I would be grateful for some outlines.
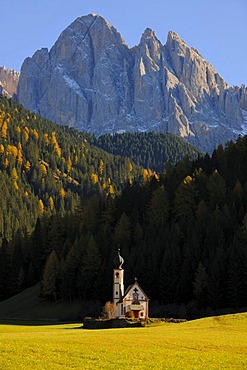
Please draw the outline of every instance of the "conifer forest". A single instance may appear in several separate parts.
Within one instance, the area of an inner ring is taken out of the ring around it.
[[[126,287],[136,277],[152,302],[158,305],[192,305],[203,312],[209,308],[213,310],[230,309],[240,310],[247,305],[247,136],[218,147],[211,156],[200,153],[184,142],[172,144],[175,139],[169,135],[168,141],[163,142],[165,135],[150,133],[153,151],[144,148],[143,153],[149,153],[146,157],[141,152],[143,136],[136,134],[128,134],[96,138],[92,135],[54,124],[26,110],[13,100],[0,97],[0,301],[5,299],[41,281],[41,297],[50,301],[67,300],[99,300],[103,303],[111,299],[113,259],[119,246],[124,260]],[[176,155],[171,148],[174,144],[176,148]],[[119,140],[125,143],[117,146]]]

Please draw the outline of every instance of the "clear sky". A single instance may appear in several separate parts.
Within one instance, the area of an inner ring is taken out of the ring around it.
[[[0,66],[4,65],[9,68],[13,68],[20,71],[21,65],[25,58],[32,55],[38,49],[45,47],[51,48],[61,32],[73,21],[80,16],[92,13],[100,14],[119,31],[129,46],[134,46],[139,42],[142,32],[148,27],[152,28],[161,42],[165,44],[168,31],[174,31],[191,46],[197,49],[203,57],[213,65],[221,76],[231,85],[247,84],[247,0],[10,0],[0,0],[1,37],[0,58]]]

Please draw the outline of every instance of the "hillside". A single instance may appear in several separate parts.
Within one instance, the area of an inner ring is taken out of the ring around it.
[[[72,303],[68,302],[50,303],[40,297],[40,285],[39,283],[34,286],[29,288],[18,294],[0,303],[0,321],[26,321],[39,322],[46,321],[50,322],[65,321],[77,321],[82,320],[85,316],[90,315],[94,316],[100,314],[101,307],[100,307],[99,303],[77,301]]]
[[[87,203],[82,204],[69,214],[58,214],[38,220],[33,233],[22,238],[17,236],[11,241],[4,240],[0,249],[0,292],[2,300],[40,281],[42,282],[42,296],[49,301],[99,300],[103,303],[112,299],[112,270],[117,248],[121,247],[121,254],[124,258],[125,282],[127,287],[137,276],[143,289],[152,302],[158,302],[162,309],[177,315],[182,311],[185,317],[196,316],[227,309],[235,311],[247,306],[247,254],[246,250],[247,230],[247,168],[247,137],[237,139],[236,144],[230,142],[224,149],[221,145],[210,158],[208,155],[191,162],[186,158],[175,166],[170,165],[160,177],[155,176],[151,177],[145,172],[144,181],[129,183],[119,195],[105,198],[96,193]],[[158,308],[156,315],[161,315]]]
[[[131,158],[135,164],[139,165],[145,168],[150,168],[159,173],[164,171],[167,164],[169,163],[175,164],[183,160],[186,156],[190,159],[197,159],[198,156],[202,155],[200,151],[180,138],[172,134],[158,132],[160,133],[155,132],[133,133],[129,132],[127,133],[110,135],[110,134],[103,135],[96,139],[93,143],[97,146],[108,152],[113,154]]]
[[[66,212],[72,212],[79,203],[81,196],[85,199],[97,192],[103,195],[118,193],[124,187],[126,183],[142,175],[142,169],[134,164],[130,159],[112,155],[90,144],[93,140],[91,136],[56,124],[37,116],[13,101],[0,96],[0,185],[1,189],[0,208],[0,239],[5,238],[10,239],[14,233],[18,232],[22,235],[31,232],[38,216],[50,216],[58,211],[62,214]]]

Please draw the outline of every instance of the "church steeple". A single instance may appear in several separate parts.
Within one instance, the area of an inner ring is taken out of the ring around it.
[[[113,271],[113,302],[116,306],[116,316],[119,317],[123,317],[123,306],[122,304],[118,304],[124,294],[124,270],[122,267],[124,260],[122,256],[120,254],[120,250],[118,247],[118,254],[114,259],[114,267],[115,267]]]
[[[122,264],[123,266],[124,261],[123,257],[120,254],[120,248],[118,248],[118,256],[116,256],[114,260],[114,264],[116,269],[122,269]]]

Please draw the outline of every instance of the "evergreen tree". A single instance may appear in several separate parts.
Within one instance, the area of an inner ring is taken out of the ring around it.
[[[48,259],[45,266],[42,281],[42,295],[48,299],[51,300],[57,300],[57,288],[59,273],[59,262],[55,251],[53,250],[48,258]]]

